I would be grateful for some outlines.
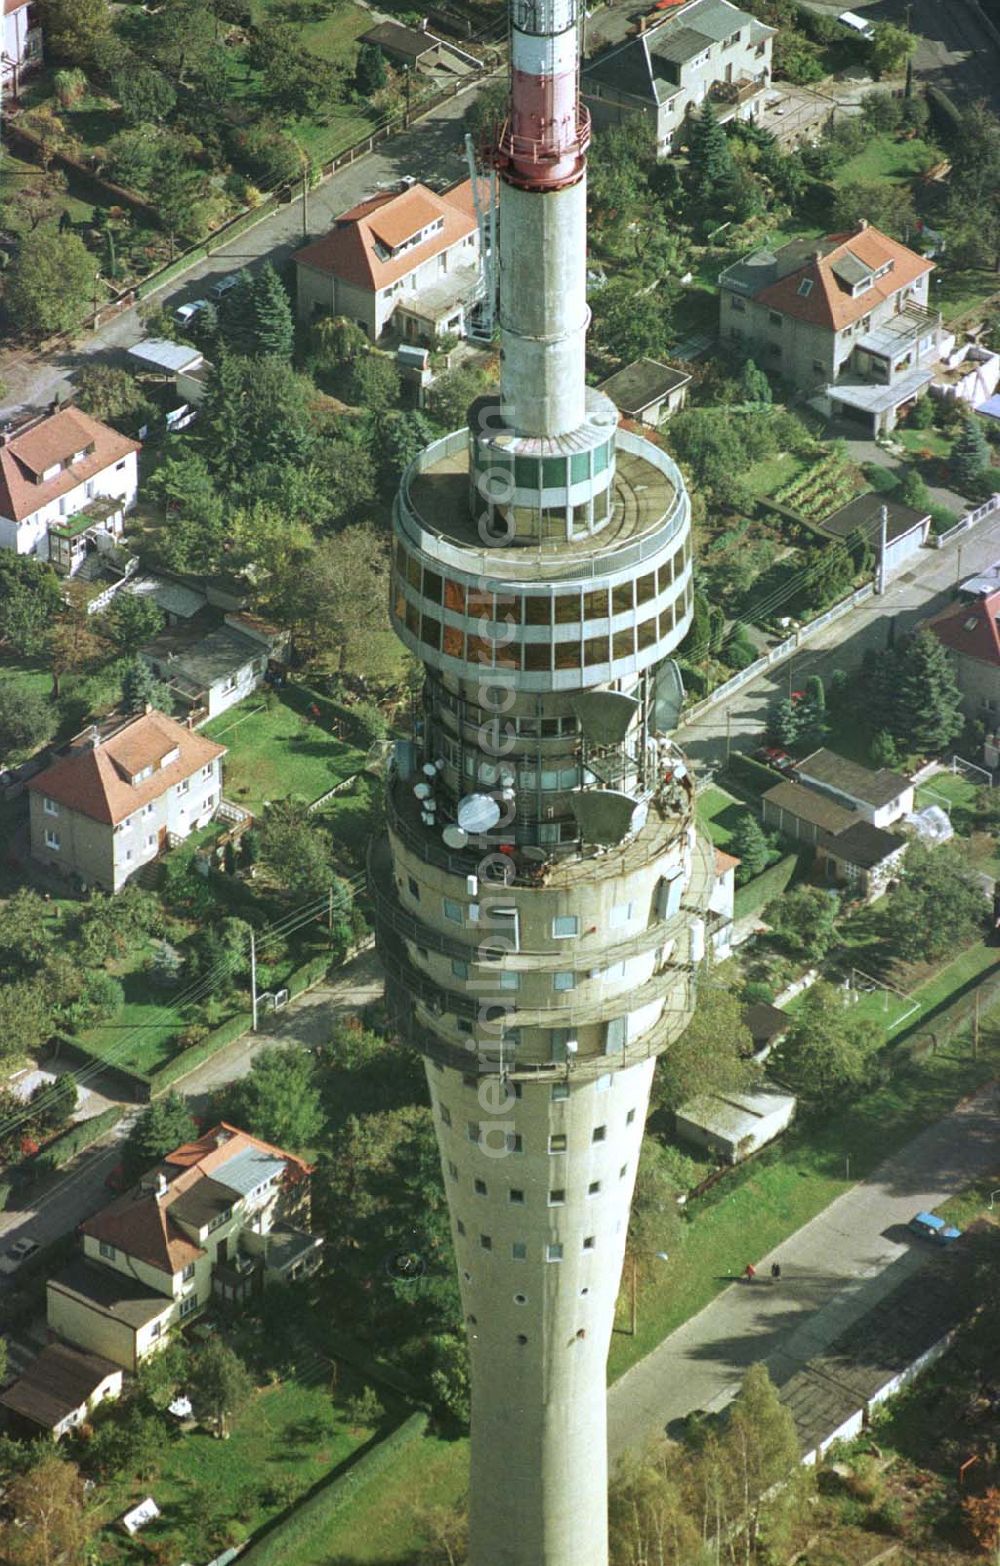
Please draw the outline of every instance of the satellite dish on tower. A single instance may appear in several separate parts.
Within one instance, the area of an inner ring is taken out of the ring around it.
[[[477,793],[464,796],[459,802],[457,812],[458,825],[468,833],[479,834],[488,831],[498,823],[501,813],[500,804],[491,796]]]
[[[677,728],[685,693],[679,668],[675,660],[669,659],[659,665],[654,676],[652,727],[654,732],[670,734]]]
[[[456,850],[464,848],[468,842],[468,834],[462,827],[455,824],[450,824],[443,829],[442,836],[445,845]]]

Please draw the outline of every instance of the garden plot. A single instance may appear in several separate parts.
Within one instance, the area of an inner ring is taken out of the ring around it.
[[[862,473],[840,453],[833,451],[790,483],[783,486],[773,496],[775,503],[793,510],[806,519],[817,523],[851,500],[866,487]]]

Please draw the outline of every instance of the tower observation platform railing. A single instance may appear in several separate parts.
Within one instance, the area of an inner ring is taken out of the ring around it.
[[[501,170],[508,165],[522,161],[540,165],[559,162],[566,157],[566,148],[554,147],[546,141],[516,133],[512,129],[511,122],[508,118],[502,125],[494,155],[494,161]],[[591,138],[591,117],[586,107],[578,103],[576,119],[574,152],[582,156],[589,146]]]

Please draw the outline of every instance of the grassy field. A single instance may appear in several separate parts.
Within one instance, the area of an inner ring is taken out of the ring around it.
[[[747,812],[747,807],[721,788],[712,785],[697,796],[697,817],[700,824],[708,833],[716,846],[724,849],[728,846],[737,823]]]
[[[847,161],[834,175],[833,182],[837,187],[858,183],[876,183],[882,181],[897,183],[909,182],[920,175],[935,162],[939,154],[920,138],[907,141],[896,140],[892,135],[885,134],[871,139],[863,151]]]
[[[147,1559],[147,1548],[169,1540],[169,1560],[204,1560],[206,1521],[236,1516],[252,1532],[289,1504],[281,1492],[291,1479],[302,1493],[339,1466],[366,1440],[368,1432],[349,1430],[343,1411],[333,1403],[325,1379],[318,1384],[284,1383],[260,1390],[234,1424],[230,1439],[221,1442],[201,1430],[164,1445],[160,1470],[154,1480],[135,1485],[131,1498],[115,1497],[119,1510],[149,1494],[154,1494],[162,1515],[134,1544],[121,1541],[119,1560]],[[270,1485],[277,1487],[274,1500],[266,1496]]]
[[[257,693],[206,725],[200,732],[229,748],[223,763],[225,796],[259,813],[265,801],[293,795],[310,802],[358,769],[364,758],[359,751],[337,739],[279,699]]]
[[[972,831],[973,811],[978,785],[962,774],[945,772],[934,775],[916,790],[916,801],[919,808],[935,805],[947,811],[956,832],[965,835]]]
[[[950,456],[952,443],[948,438],[935,429],[913,429],[897,428],[893,433],[892,438],[903,446],[907,452],[916,455],[927,450],[935,457],[944,459]]]
[[[791,482],[806,471],[806,463],[804,459],[791,453],[781,453],[763,459],[751,465],[744,476],[745,483],[755,496],[762,499],[770,498],[775,492]]]
[[[84,1047],[124,1068],[146,1073],[165,1063],[172,1056],[171,1039],[184,1025],[181,1012],[153,987],[138,958],[130,971],[116,974],[124,988],[125,1002],[120,1012],[108,1022],[81,1032],[79,1041]]]
[[[983,302],[996,296],[1000,291],[1000,280],[995,272],[984,269],[947,269],[942,267],[937,281],[932,284],[930,304],[941,311],[946,322],[976,311]]]

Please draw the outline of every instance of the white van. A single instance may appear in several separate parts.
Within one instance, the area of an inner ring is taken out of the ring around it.
[[[874,34],[871,24],[863,17],[851,11],[847,11],[838,15],[838,21],[860,35],[868,41],[872,41]]]

